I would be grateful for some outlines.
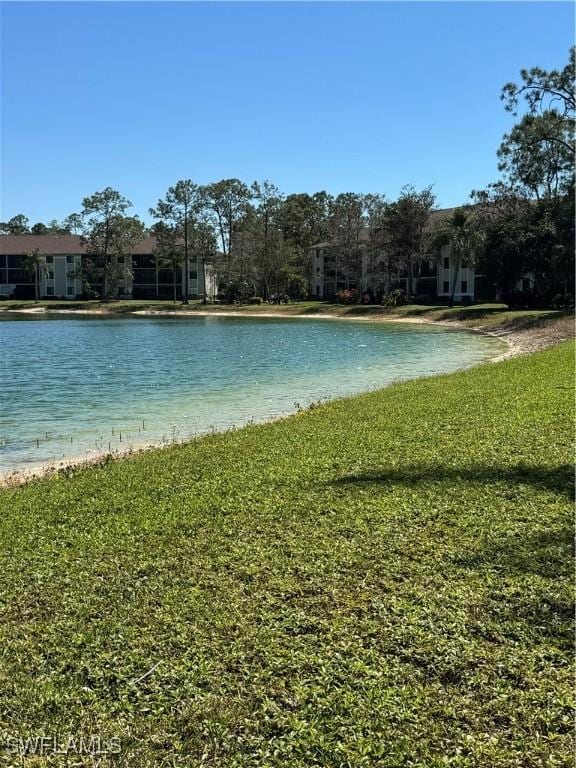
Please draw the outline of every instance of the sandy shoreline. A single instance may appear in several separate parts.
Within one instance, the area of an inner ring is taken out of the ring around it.
[[[492,336],[507,343],[508,349],[487,361],[493,363],[516,356],[532,353],[569,339],[573,339],[575,335],[574,321],[570,318],[564,318],[539,326],[529,327],[517,330],[503,327],[488,328],[481,326],[469,326],[459,320],[436,320],[432,318],[374,315],[366,317],[352,317],[320,313],[311,315],[293,314],[286,314],[282,312],[202,311],[166,310],[168,311],[138,310],[127,314],[143,316],[201,316],[265,318],[288,318],[315,320],[341,320],[371,322],[388,322],[414,324],[435,325]],[[63,459],[55,464],[47,464],[0,475],[0,488],[14,487],[24,484],[30,480],[69,470],[99,465],[109,461],[137,455],[145,451],[167,447],[174,444],[149,444],[127,449],[126,451],[103,452],[90,458],[74,457]],[[115,313],[105,310],[80,309],[72,310],[52,310],[41,307],[17,310],[0,310],[7,313],[46,314],[110,315]]]

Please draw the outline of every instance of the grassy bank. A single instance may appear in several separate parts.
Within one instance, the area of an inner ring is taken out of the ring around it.
[[[267,304],[253,305],[204,304],[200,301],[191,301],[189,305],[161,300],[128,300],[105,303],[98,301],[31,301],[8,300],[0,302],[0,312],[40,310],[125,314],[145,312],[214,313],[250,314],[255,316],[271,313],[287,316],[298,315],[325,315],[356,318],[412,318],[417,317],[433,320],[453,320],[472,325],[480,321],[491,324],[525,318],[540,322],[553,320],[568,316],[568,313],[556,310],[508,310],[505,304],[490,303],[451,307],[439,305],[411,305],[393,308],[388,308],[381,305],[343,305],[325,301],[304,301],[286,305]]]
[[[114,764],[144,768],[160,766],[347,766],[500,768],[572,765],[572,625],[571,588],[573,344],[566,343],[543,352],[454,374],[396,385],[386,390],[328,404],[274,424],[255,426],[0,492],[0,603],[0,720],[3,737],[49,734],[118,736],[122,749]],[[20,759],[0,748],[0,765],[20,765]],[[28,765],[65,765],[63,756]]]

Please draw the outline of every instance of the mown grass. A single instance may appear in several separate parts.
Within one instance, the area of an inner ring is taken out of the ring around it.
[[[51,478],[0,493],[1,588],[0,719],[3,738],[40,734],[117,736],[123,750],[111,763],[142,768],[161,766],[338,766],[523,768],[572,765],[572,529],[573,345],[568,343],[540,353],[445,376],[398,384],[385,390],[321,406],[276,423],[249,428]],[[29,759],[25,765],[93,765],[90,757]],[[0,765],[21,765],[20,758],[0,749]]]

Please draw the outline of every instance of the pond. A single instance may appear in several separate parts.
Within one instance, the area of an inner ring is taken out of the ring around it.
[[[0,433],[0,475],[74,458],[90,458],[99,454],[157,443],[178,442],[195,435],[288,414],[311,403],[378,388],[396,380],[446,372],[473,365],[500,353],[504,343],[494,338],[439,326],[335,320],[226,317],[25,316],[0,318],[1,384]]]

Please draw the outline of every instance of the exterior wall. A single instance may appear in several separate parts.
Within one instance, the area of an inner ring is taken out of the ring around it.
[[[324,257],[325,253],[323,247],[313,248],[312,261],[312,293],[315,298],[324,298]]]
[[[325,243],[313,247],[311,255],[312,270],[311,285],[312,295],[316,298],[332,298],[339,290],[348,289],[357,289],[361,290],[365,280],[364,265],[361,273],[360,284],[357,284],[356,276],[351,269],[347,277],[343,264],[337,263],[335,250],[329,244]]]
[[[440,262],[437,271],[437,296],[448,298],[451,294],[452,283],[454,279],[457,266],[452,258],[451,249],[449,245],[442,246]],[[456,276],[456,289],[454,295],[455,301],[459,302],[468,299],[473,300],[475,295],[475,273],[473,268],[469,267],[461,267]]]
[[[46,256],[46,271],[40,275],[40,295],[44,297],[67,298],[75,298],[82,292],[82,282],[80,276],[81,261],[82,257],[78,254],[52,254]]]

